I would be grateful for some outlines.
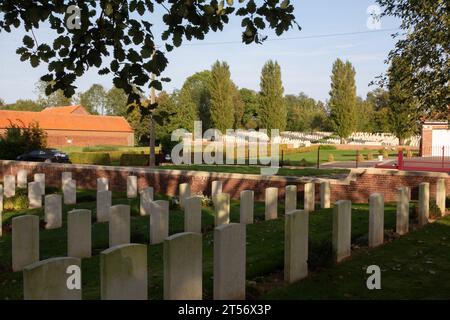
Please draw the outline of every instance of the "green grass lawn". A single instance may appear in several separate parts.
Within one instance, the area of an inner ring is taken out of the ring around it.
[[[284,288],[276,289],[263,297],[269,299],[415,299],[450,299],[450,262],[449,258],[450,246],[450,215],[434,223],[375,249],[370,250],[366,248],[362,249],[349,260],[319,273],[314,273],[304,280]],[[378,265],[381,270],[381,290],[368,290],[366,286],[367,277],[366,270],[368,265]]]
[[[356,150],[320,150],[320,163],[328,162],[328,158],[329,154],[332,154],[334,158],[334,161],[356,161]],[[287,162],[291,165],[299,165],[303,158],[309,164],[314,166],[317,162],[317,149],[312,151],[297,153],[291,153],[285,154],[284,158],[285,162]],[[378,150],[360,150],[360,154],[363,154],[365,160],[367,160],[367,155],[371,152],[375,161],[378,155]],[[394,159],[397,155],[397,151],[389,151],[389,157]]]
[[[165,165],[158,168],[163,169],[186,170],[199,171],[233,173],[250,174],[261,174],[261,167],[257,166],[249,166],[227,165]],[[280,176],[328,176],[343,175],[347,174],[351,171],[347,169],[325,169],[303,168],[297,169],[283,168],[279,168],[277,175]]]
[[[284,235],[283,202],[279,201],[279,219],[264,222],[264,202],[255,202],[255,224],[247,226],[247,298],[260,298],[266,291],[265,281],[273,274],[282,271],[284,262]],[[310,241],[309,264],[312,271],[332,268],[331,259],[331,245],[332,213],[331,208],[314,212],[310,217]],[[108,248],[108,223],[93,223],[92,232],[93,257],[82,261],[83,299],[99,299],[100,293],[99,253]],[[81,190],[78,194],[79,205],[63,207],[63,228],[51,230],[40,229],[40,260],[66,255],[66,212],[74,207],[91,209],[95,220],[95,191]],[[11,273],[11,234],[7,231],[0,240],[0,299],[22,299],[22,272]],[[203,273],[204,299],[212,298],[213,246],[213,226],[214,220],[212,207],[204,207],[202,213],[203,237]],[[163,275],[162,244],[148,246],[149,276],[149,298],[154,299],[163,299]],[[131,230],[131,240],[135,243],[148,243],[148,229],[149,217],[138,217],[138,200],[128,200],[123,193],[113,192],[113,204],[130,204],[132,209]],[[368,205],[353,205],[352,224],[352,241],[364,246],[367,242],[368,224]],[[183,213],[178,209],[172,209],[170,213],[170,234],[183,232]],[[23,214],[37,214],[43,219],[43,209],[4,212],[4,230],[8,229],[12,217]],[[393,229],[395,221],[395,206],[386,204],[385,219],[386,229]],[[239,202],[233,200],[231,204],[231,222],[239,222]],[[405,273],[405,279],[410,277]]]

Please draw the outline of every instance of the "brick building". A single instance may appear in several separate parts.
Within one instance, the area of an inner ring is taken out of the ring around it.
[[[41,128],[47,132],[47,142],[50,147],[72,146],[84,146],[107,145],[130,146],[134,146],[134,134],[133,130],[125,118],[117,116],[109,116],[91,115],[80,104],[75,106],[57,107],[46,108],[40,112],[0,110],[0,135],[12,124],[22,127],[26,127],[33,122],[37,122]]]
[[[450,156],[450,128],[448,122],[440,121],[425,121],[422,126],[421,150],[421,154],[423,157],[436,156],[442,156],[443,154],[446,156]]]

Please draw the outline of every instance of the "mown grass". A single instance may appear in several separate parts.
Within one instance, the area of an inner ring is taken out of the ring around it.
[[[274,290],[263,297],[267,299],[446,299],[450,299],[450,263],[449,259],[450,241],[450,215],[421,229],[408,234],[394,241],[372,250],[364,248],[347,261],[336,266],[311,275],[304,280],[284,288]],[[381,270],[381,290],[368,290],[366,284],[368,276],[366,270],[369,265],[378,265]]]
[[[257,166],[249,166],[227,165],[165,165],[158,168],[162,169],[185,170],[212,172],[234,173],[247,174],[261,174],[261,167]],[[304,168],[295,169],[287,168],[280,168],[277,173],[278,176],[324,176],[343,175],[347,174],[351,171],[347,169],[326,169]]]
[[[264,202],[255,202],[255,217],[256,223],[247,226],[247,290],[250,297],[257,298],[263,293],[258,286],[268,277],[275,272],[279,272],[283,269],[284,261],[284,210],[282,201],[279,201],[279,219],[264,222]],[[65,256],[67,244],[66,235],[66,212],[74,208],[84,208],[92,210],[93,216],[92,239],[93,257],[82,261],[82,277],[83,299],[100,299],[100,286],[99,253],[103,250],[108,248],[108,223],[95,223],[95,191],[81,190],[78,194],[79,205],[63,207],[63,227],[55,230],[40,229],[40,260],[52,257]],[[315,210],[310,217],[310,269],[315,270],[331,267],[331,241],[332,219],[331,209]],[[0,240],[0,299],[22,299],[22,272],[11,273],[11,235],[9,231]],[[212,208],[208,207],[202,209],[203,243],[203,276],[204,298],[209,300],[212,296],[213,256],[213,228],[214,218]],[[149,276],[149,299],[163,299],[163,275],[162,244],[148,246]],[[123,203],[131,205],[132,218],[131,223],[131,240],[135,243],[148,243],[148,229],[149,217],[138,217],[138,200],[128,200],[123,193],[113,192],[113,204]],[[354,205],[352,217],[352,241],[364,244],[366,235],[368,231],[368,205]],[[170,234],[178,233],[183,231],[183,212],[175,207],[170,213]],[[4,230],[8,230],[12,217],[24,214],[37,214],[43,220],[43,209],[38,209],[4,213]],[[393,229],[395,221],[395,206],[386,204],[385,219],[387,229]],[[234,200],[231,204],[231,222],[239,222],[239,202]],[[160,200],[166,197],[157,196]],[[55,193],[60,190],[50,190]],[[301,201],[298,207],[302,207]]]

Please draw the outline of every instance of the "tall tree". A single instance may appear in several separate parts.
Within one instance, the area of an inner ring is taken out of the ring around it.
[[[127,106],[128,108],[127,100],[127,96],[124,90],[114,87],[107,91],[106,96],[106,104],[105,108],[108,115],[120,116],[127,117]]]
[[[389,103],[389,95],[388,91],[382,88],[377,88],[367,94],[366,101],[368,103],[371,105],[373,110],[372,119],[373,132],[389,132],[389,127],[388,121],[389,109],[388,107]]]
[[[281,131],[285,130],[287,118],[286,106],[284,102],[283,95],[284,90],[281,77],[281,69],[278,63],[275,61],[269,60],[264,66],[262,70],[260,82],[260,109],[259,118],[261,122],[261,127],[268,130],[269,135],[271,129],[277,129]]]
[[[33,100],[28,99],[24,100],[19,99],[13,104],[7,105],[2,108],[6,110],[25,111],[30,111],[39,112],[43,110],[42,106],[40,104]]]
[[[79,99],[79,103],[86,108],[87,111],[93,114],[99,114],[104,115],[106,114],[107,94],[103,86],[99,84],[93,84],[88,90],[80,94]]]
[[[395,57],[392,62],[387,74],[389,80],[388,84],[389,92],[389,105],[388,103],[389,112],[388,121],[390,130],[399,140],[399,145],[404,145],[405,140],[418,131],[418,128],[420,112],[417,106],[418,102],[414,95],[410,91],[412,79],[412,67],[408,60],[399,57]]]
[[[233,91],[233,95],[232,99],[234,108],[234,124],[233,128],[235,129],[239,129],[244,127],[243,117],[244,113],[244,109],[245,107],[239,90],[237,86],[233,83],[232,82]]]
[[[450,25],[449,21],[450,4],[448,0],[419,1],[397,0],[377,0],[378,4],[384,8],[383,15],[393,16],[402,19],[401,28],[404,32],[397,33],[396,37],[400,38],[397,42],[394,49],[389,53],[389,59],[392,64],[396,56],[409,61],[412,74],[410,88],[417,101],[411,108],[419,109],[423,114],[431,116],[438,113],[450,121],[450,112],[448,108],[450,104],[450,88],[449,84],[450,64],[450,42],[449,31]],[[389,81],[389,77],[384,77],[381,82],[386,85]],[[416,110],[411,110],[413,115]]]
[[[235,89],[230,77],[230,72],[228,64],[225,62],[216,61],[213,65],[211,70],[210,89],[211,100],[210,101],[210,110],[212,126],[225,134],[226,129],[232,129],[235,121],[234,114],[233,97]]]
[[[240,91],[240,95],[244,105],[244,112],[242,122],[246,129],[257,129],[259,125],[258,123],[259,103],[259,97],[258,93],[252,90],[245,88],[243,88],[238,91]]]
[[[211,127],[210,104],[210,89],[211,73],[208,69],[203,71],[198,72],[186,79],[179,94],[179,105],[185,107],[189,113],[186,118],[193,119],[198,119],[202,121],[202,125],[204,130]],[[193,125],[191,124],[189,128]]]
[[[52,92],[48,92],[46,88],[48,84],[43,81],[38,81],[36,84],[36,91],[38,96],[37,103],[43,108],[49,107],[68,106],[72,104],[72,99],[65,96],[64,91],[62,90],[57,90]]]
[[[337,59],[333,65],[331,79],[331,87],[329,104],[331,121],[335,132],[341,137],[342,143],[356,128],[356,95],[355,70],[349,60],[344,63],[341,59]]]

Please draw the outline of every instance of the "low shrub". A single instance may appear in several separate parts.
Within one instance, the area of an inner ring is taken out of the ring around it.
[[[328,162],[334,162],[335,161],[334,156],[332,153],[329,153],[327,158]]]
[[[320,150],[337,150],[337,147],[333,145],[321,145],[320,148]]]
[[[432,219],[436,219],[442,216],[442,214],[441,210],[438,206],[436,202],[437,201],[430,201],[429,213],[429,217]]]
[[[16,189],[16,195],[10,198],[4,198],[3,209],[6,211],[14,211],[27,209],[29,205],[27,191],[26,189]]]
[[[72,164],[83,164],[104,165],[111,165],[111,159],[109,153],[103,152],[74,152],[69,154],[69,158]]]
[[[383,150],[383,153],[382,154],[384,159],[388,159],[389,158],[389,154],[387,150]]]
[[[113,151],[118,151],[119,149],[119,147],[117,146],[90,146],[82,148],[82,152],[96,152]]]
[[[368,152],[367,156],[367,160],[373,160],[374,159],[373,154],[372,152]]]
[[[145,154],[125,153],[121,155],[120,160],[120,165],[123,166],[148,166],[149,164],[149,155]]]

